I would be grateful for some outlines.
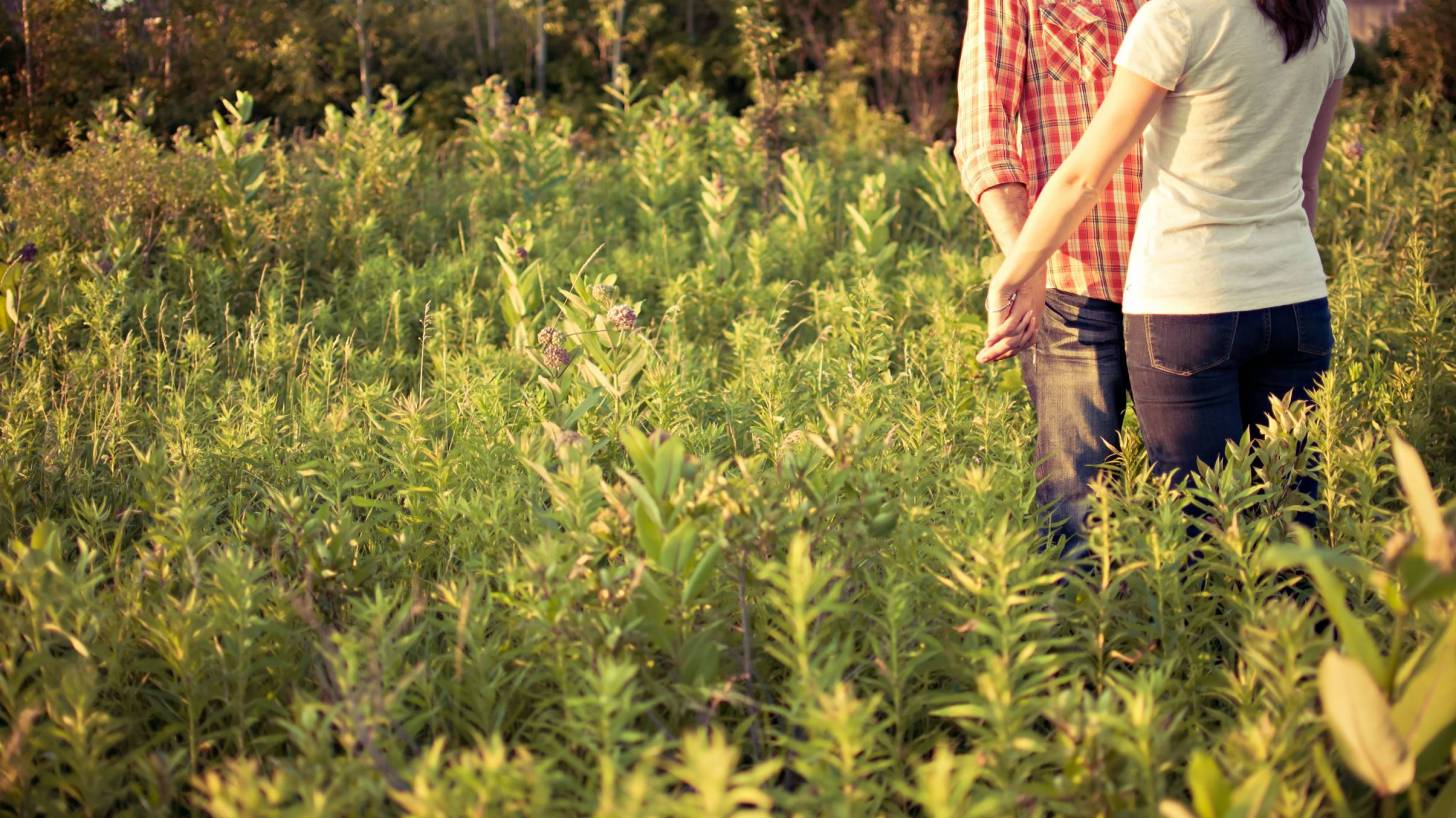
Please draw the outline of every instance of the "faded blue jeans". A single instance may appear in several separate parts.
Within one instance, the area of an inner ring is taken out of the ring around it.
[[[1065,539],[1061,553],[1070,559],[1082,555],[1090,481],[1116,447],[1126,408],[1130,383],[1124,350],[1123,316],[1120,304],[1048,288],[1040,329],[1034,343],[1020,353],[1019,359],[1037,419],[1036,468],[1038,504],[1051,510],[1049,534]]]

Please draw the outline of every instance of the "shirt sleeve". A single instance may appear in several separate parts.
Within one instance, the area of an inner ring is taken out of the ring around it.
[[[1330,84],[1346,77],[1352,68],[1356,55],[1356,51],[1349,27],[1347,8],[1343,0],[1331,0],[1328,9],[1327,25],[1328,35],[1334,43],[1334,72]]]
[[[958,73],[958,104],[955,155],[963,187],[976,202],[988,188],[1005,184],[1028,184],[1028,176],[1016,144],[1016,125],[1021,105],[1027,56],[1027,26],[1024,0],[971,0]]]
[[[1169,91],[1175,90],[1186,73],[1191,50],[1192,26],[1184,10],[1171,0],[1151,0],[1136,13],[1128,29],[1115,61],[1116,65],[1142,77]]]

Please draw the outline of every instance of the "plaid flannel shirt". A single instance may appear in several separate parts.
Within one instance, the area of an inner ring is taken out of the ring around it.
[[[1113,60],[1141,0],[971,0],[958,77],[959,102],[955,154],[965,189],[977,201],[990,187],[1012,183],[1024,185],[1033,201],[1054,171],[1071,152],[1109,89],[1114,69]],[[1134,150],[1123,163],[1092,213],[1048,262],[1048,287],[1120,303],[1140,198],[1141,150]]]

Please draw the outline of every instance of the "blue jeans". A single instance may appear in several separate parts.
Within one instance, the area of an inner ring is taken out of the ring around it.
[[[1320,299],[1295,304],[1248,311],[1201,315],[1128,315],[1125,319],[1126,353],[1135,407],[1150,460],[1157,471],[1184,477],[1200,463],[1213,464],[1222,454],[1227,443],[1265,420],[1272,398],[1292,393],[1296,399],[1306,399],[1322,373],[1328,369],[1333,345],[1328,299]],[[1316,486],[1306,477],[1300,487],[1312,497]]]
[[[1020,354],[1020,362],[1038,423],[1036,449],[1038,487],[1036,494],[1037,503],[1051,510],[1051,535],[1066,538],[1062,553],[1067,556],[1079,555],[1084,537],[1089,485],[1097,470],[1114,450],[1126,408],[1129,380],[1124,351],[1122,310],[1120,304],[1048,288],[1040,330],[1033,344]]]

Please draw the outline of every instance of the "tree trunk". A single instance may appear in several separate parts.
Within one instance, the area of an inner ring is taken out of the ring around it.
[[[28,0],[22,0],[21,4],[25,71],[26,118],[27,130],[32,130],[34,126],[34,98],[33,77],[34,73],[31,25]]]
[[[615,24],[614,39],[611,52],[611,74],[609,81],[614,80],[622,60],[622,49],[624,36],[626,9],[627,0],[617,0],[616,5],[614,26]]]
[[[356,0],[356,11],[354,25],[359,52],[359,73],[362,97],[366,107],[372,99],[369,68],[370,49],[367,28],[367,0]]]
[[[499,67],[501,63],[499,49],[497,0],[487,0],[487,47],[491,54],[494,66]]]
[[[537,0],[537,22],[536,65],[536,84],[538,97],[544,101],[546,90],[547,41],[545,29],[546,7],[546,0]]]
[[[485,53],[479,9],[478,5],[475,0],[467,0],[471,25],[473,45],[477,69],[483,75],[488,75],[490,71],[485,59]]]
[[[164,95],[169,95],[171,88],[174,34],[173,11],[173,3],[169,0],[165,7],[164,49],[162,86]]]

